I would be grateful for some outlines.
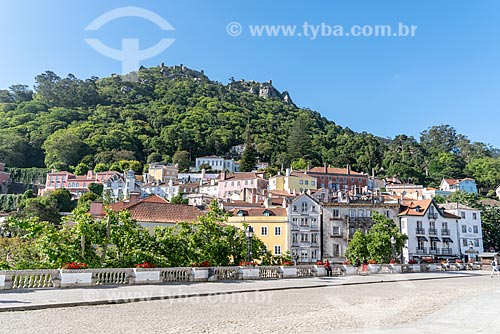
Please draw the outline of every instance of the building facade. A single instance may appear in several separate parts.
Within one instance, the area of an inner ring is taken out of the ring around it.
[[[292,256],[297,263],[313,263],[323,259],[322,252],[321,232],[322,228],[322,208],[321,204],[308,195],[304,194],[295,198],[288,207],[288,220],[290,225],[291,235],[290,249]]]
[[[221,157],[212,155],[214,156],[207,156],[196,158],[195,163],[195,171],[201,171],[200,166],[205,164],[209,166],[211,170],[216,171],[227,171],[231,173],[236,172],[237,170],[235,163],[233,159],[225,159]]]
[[[12,181],[11,180],[11,174],[6,172],[5,171],[5,166],[4,164],[0,162],[0,194],[6,194],[8,189],[8,187]]]
[[[178,166],[173,164],[161,163],[150,163],[148,167],[148,171],[144,178],[146,183],[151,183],[156,182],[167,183],[170,181],[178,181]]]
[[[290,169],[287,169],[284,175],[279,174],[270,178],[269,181],[269,190],[285,191],[291,194],[300,194],[308,191],[309,190],[317,190],[317,185],[316,178],[307,174],[299,172],[291,172]]]
[[[458,179],[450,179],[444,178],[441,182],[440,186],[440,190],[447,191],[451,192],[462,191],[469,193],[473,193],[478,194],[477,187],[475,180],[470,178]]]
[[[440,209],[432,199],[423,200],[407,201],[402,203],[400,215],[401,229],[402,233],[407,235],[408,239],[403,251],[405,261],[416,259],[416,260],[428,258],[436,259],[457,258],[461,257],[458,229],[460,224],[460,217]]]
[[[333,168],[327,166],[323,167],[317,167],[307,170],[307,174],[316,177],[317,181],[317,188],[327,188],[333,191],[349,191],[355,193],[361,193],[367,188],[368,180],[368,175],[350,170],[350,165],[346,168]]]

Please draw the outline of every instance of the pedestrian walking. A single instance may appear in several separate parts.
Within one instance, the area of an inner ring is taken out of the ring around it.
[[[368,261],[365,259],[367,258],[365,258],[362,263],[362,272],[368,272]]]
[[[359,274],[361,267],[361,262],[359,258],[356,258],[355,263],[356,269],[356,273]]]
[[[324,266],[326,270],[327,276],[332,276],[332,268],[328,259],[326,259]]]
[[[490,276],[491,279],[496,271],[498,277],[500,277],[500,272],[498,262],[499,261],[495,258],[494,257],[492,263],[491,261],[492,270]]]

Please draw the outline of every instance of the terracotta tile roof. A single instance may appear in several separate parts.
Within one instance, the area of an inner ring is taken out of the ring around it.
[[[267,211],[269,212],[271,216],[287,216],[287,210],[284,208],[248,208],[242,209],[236,208],[230,211],[233,215],[233,216],[237,216],[237,215],[239,211],[243,211],[244,215],[247,216],[264,216],[264,212]]]
[[[327,168],[327,172],[326,174],[333,174],[348,175],[348,171],[347,168],[335,168],[329,167]],[[325,169],[324,167],[315,167],[308,170],[308,173],[314,173],[325,174]],[[351,170],[349,175],[365,175],[362,173],[358,172]]]
[[[307,178],[316,179],[316,177],[309,175],[303,172],[300,172],[294,171],[290,173],[291,176],[303,178]]]
[[[401,207],[400,215],[422,216],[424,216],[428,208],[432,202],[432,199],[427,199],[425,200],[405,200],[401,203],[402,209]]]
[[[269,193],[274,196],[294,197],[297,196],[289,193],[289,192],[282,190],[270,190]]]
[[[226,175],[225,180],[219,180],[219,182],[228,181],[251,179],[259,178],[263,179],[263,173],[251,172],[234,172],[236,173]]]
[[[444,180],[447,184],[452,185],[458,184],[460,181],[460,179],[454,179],[444,178]]]
[[[148,198],[131,203],[127,202],[120,202],[110,205],[110,208],[114,211],[120,211],[125,209],[129,210],[131,217],[139,222],[169,223],[188,222],[193,222],[197,220],[198,216],[202,215],[202,211],[195,207],[187,205],[173,204],[169,203],[164,199],[156,195],[153,195]]]

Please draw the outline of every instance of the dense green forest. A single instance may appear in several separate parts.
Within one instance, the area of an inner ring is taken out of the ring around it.
[[[0,91],[0,160],[9,167],[26,168],[31,167],[63,169],[83,173],[91,167],[99,170],[132,168],[140,170],[145,163],[155,161],[173,161],[186,165],[185,158],[193,161],[196,157],[210,154],[227,155],[232,146],[251,140],[255,145],[259,158],[276,166],[286,166],[303,157],[310,165],[321,165],[326,162],[333,166],[345,166],[350,163],[354,170],[390,177],[397,176],[406,181],[435,185],[444,177],[474,177],[482,188],[490,189],[500,184],[500,166],[499,151],[484,143],[472,142],[449,125],[439,125],[423,131],[419,139],[402,134],[393,138],[383,138],[367,133],[357,133],[336,124],[315,111],[295,106],[286,92],[280,93],[271,84],[230,79],[228,85],[212,81],[202,73],[180,66],[143,68],[124,76],[115,75],[105,78],[79,79],[70,74],[63,78],[49,71],[36,76],[34,90],[20,83]],[[251,134],[246,133],[247,124]]]

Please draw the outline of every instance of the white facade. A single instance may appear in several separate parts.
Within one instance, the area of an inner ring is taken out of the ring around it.
[[[399,204],[382,204],[362,203],[361,201],[358,203],[332,203],[328,204],[323,207],[323,257],[328,259],[332,262],[342,262],[346,260],[345,255],[349,241],[358,229],[366,234],[374,222],[371,218],[374,211],[394,221],[397,226],[398,220]]]
[[[432,200],[425,200],[412,202],[409,209],[404,211],[400,216],[401,231],[409,237],[403,250],[404,260],[415,259],[420,259],[424,257],[441,258],[448,258],[461,257],[458,230],[459,222],[460,218],[440,210]]]
[[[290,224],[291,234],[290,232],[291,240],[290,245],[292,257],[299,263],[314,263],[322,258],[320,243],[321,243],[321,222],[322,208],[320,204],[309,196],[304,194],[295,199],[288,207],[288,219]]]
[[[222,171],[226,170],[232,173],[238,170],[237,169],[235,163],[233,159],[225,159],[221,157],[215,156],[207,156],[203,157],[196,158],[195,165],[195,171],[201,171],[200,166],[203,164],[208,164],[211,168],[211,170],[218,171]]]
[[[167,183],[154,182],[154,183],[147,184],[142,187],[142,191],[150,195],[156,195],[171,201],[171,199],[179,194],[179,184],[175,184],[171,181]]]
[[[477,260],[476,255],[483,252],[482,226],[481,217],[481,211],[477,209],[471,208],[460,204],[452,203],[441,205],[446,211],[460,217],[458,231],[461,255],[464,257],[471,257],[475,260]]]
[[[140,185],[136,181],[134,172],[131,170],[126,173],[125,178],[121,175],[123,174],[117,172],[107,178],[102,180],[103,188],[103,195],[108,197],[112,202],[120,201],[124,199],[129,198],[132,192],[140,192],[141,190]]]

